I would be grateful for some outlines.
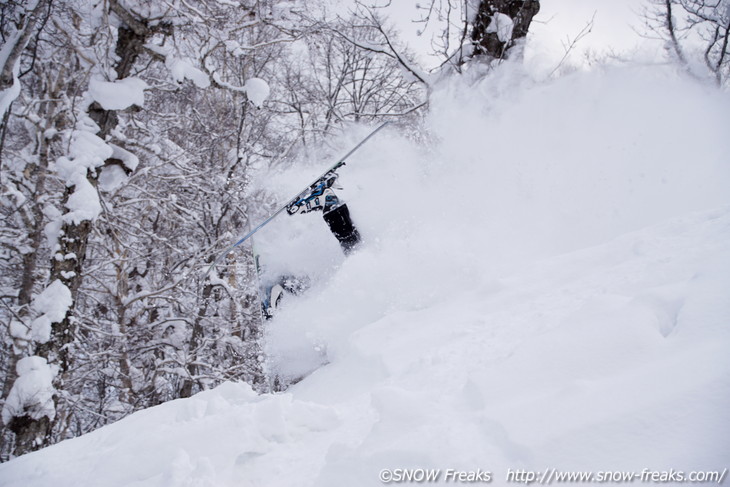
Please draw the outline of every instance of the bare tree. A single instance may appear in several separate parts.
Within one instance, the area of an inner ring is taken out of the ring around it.
[[[263,389],[256,309],[246,275],[228,268],[228,285],[204,283],[192,277],[203,256],[246,221],[245,186],[250,162],[271,156],[284,144],[276,134],[266,134],[268,110],[253,110],[244,83],[254,76],[268,76],[267,65],[279,59],[275,50],[286,43],[290,35],[273,25],[276,15],[265,1],[252,2],[247,9],[206,2],[187,2],[177,7],[136,2],[93,4],[58,0],[13,65],[28,77],[9,118],[7,151],[13,163],[3,170],[3,214],[13,224],[2,230],[3,296],[3,456],[12,448],[17,455],[112,421],[135,410],[178,397],[184,397],[228,379],[245,380]],[[137,105],[122,110],[87,102],[90,77],[112,81],[144,78],[156,87],[143,108]],[[40,373],[50,381],[43,386],[43,405],[33,401],[16,374],[16,366],[25,373]],[[49,315],[40,303],[42,296],[69,302]],[[91,149],[102,159],[90,166],[74,164]],[[71,180],[52,169],[51,160],[66,171],[84,169]],[[78,211],[80,202],[99,200],[96,212]]]
[[[403,118],[412,113],[421,103],[422,89],[417,81],[409,78],[403,71],[398,61],[388,56],[377,55],[370,50],[359,46],[371,46],[380,39],[380,34],[372,29],[356,27],[357,22],[342,21],[330,24],[327,29],[322,29],[307,36],[305,43],[308,55],[294,67],[289,67],[279,76],[286,87],[284,91],[286,98],[275,99],[276,106],[284,112],[296,114],[302,130],[327,133],[334,127],[346,122],[370,122],[384,118]]]
[[[0,26],[5,53],[0,66],[0,92],[10,89],[15,83],[20,58],[32,36],[37,33],[36,27],[49,15],[50,2],[46,0],[37,0],[24,5],[20,2],[10,1],[0,7],[2,22]]]
[[[701,60],[710,75],[718,85],[725,85],[730,74],[730,0],[654,0],[652,8],[645,13],[648,28],[666,42],[678,62],[691,74],[698,75],[695,60]]]

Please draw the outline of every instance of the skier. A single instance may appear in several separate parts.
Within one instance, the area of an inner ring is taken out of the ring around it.
[[[287,207],[287,213],[291,215],[308,213],[312,211],[322,211],[324,219],[330,230],[339,242],[345,254],[349,255],[356,247],[360,240],[360,235],[351,218],[347,205],[338,198],[333,189],[343,189],[335,184],[339,175],[335,170],[331,170],[302,193]]]
[[[219,254],[213,261],[206,272],[206,277],[226,255],[245,242],[285,210],[291,215],[321,210],[325,221],[346,255],[352,253],[360,242],[360,235],[353,223],[347,205],[339,200],[334,192],[333,188],[338,177],[336,170],[344,165],[349,157],[378,132],[390,123],[385,121],[371,132],[333,165],[320,177],[300,194],[296,196],[280,207],[271,215],[253,228],[232,245]],[[271,317],[285,291],[296,295],[308,287],[308,279],[300,279],[290,276],[280,276],[273,284],[260,282],[259,291],[264,315],[267,319]],[[257,256],[255,256],[256,268],[260,281],[263,271]]]
[[[338,239],[346,253],[350,253],[359,241],[359,235],[353,224],[346,206],[340,203],[331,188],[337,177],[336,170],[345,164],[346,159],[356,151],[378,132],[390,123],[384,122],[370,133],[327,171],[324,175],[319,178],[300,194],[279,208],[275,212],[222,252],[214,259],[205,274],[207,276],[227,254],[245,242],[274,219],[278,215],[286,209],[291,215],[301,211],[306,212],[321,208],[329,227]],[[325,192],[329,188],[329,206],[320,205],[321,201],[314,201],[317,197],[314,190],[321,191],[320,196],[324,195],[327,204]]]
[[[337,239],[345,254],[348,255],[354,251],[360,241],[360,235],[351,218],[347,205],[338,198],[333,189],[343,189],[336,185],[338,175],[335,168],[327,173],[294,199],[286,208],[288,215],[303,214],[315,211],[322,211],[324,219],[330,230]],[[296,295],[307,289],[310,283],[308,279],[288,275],[279,277],[273,285],[265,286],[262,298],[262,306],[264,317],[268,319],[272,318],[275,311],[279,306],[285,293]],[[261,266],[257,260],[257,269]]]

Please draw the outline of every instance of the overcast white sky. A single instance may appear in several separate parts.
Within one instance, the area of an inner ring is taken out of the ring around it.
[[[640,46],[647,48],[648,41],[639,35],[643,25],[641,15],[645,2],[641,0],[542,0],[540,13],[536,18],[537,22],[531,26],[530,51],[526,53],[528,62],[537,63],[547,69],[561,59],[565,52],[565,45],[569,44],[593,18],[593,26],[591,32],[580,41],[571,57],[572,63],[579,63],[584,54],[589,51],[599,55],[610,52],[621,53],[634,50]]]

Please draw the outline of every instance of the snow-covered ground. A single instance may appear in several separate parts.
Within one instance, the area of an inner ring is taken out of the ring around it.
[[[623,67],[570,75],[551,82],[536,81],[519,67],[506,67],[485,80],[474,72],[442,83],[433,91],[426,134],[404,134],[392,126],[363,148],[341,172],[342,192],[364,237],[363,248],[346,261],[319,215],[278,219],[256,240],[271,269],[314,276],[313,288],[286,303],[276,319],[268,323],[267,350],[271,372],[304,379],[284,393],[258,396],[245,384],[225,384],[213,390],[146,410],[92,433],[0,465],[0,486],[378,486],[381,469],[423,468],[448,469],[490,472],[493,485],[506,485],[509,469],[601,471],[720,470],[730,466],[730,436],[727,429],[730,383],[730,97],[665,68]],[[285,198],[323,168],[320,160],[276,176],[276,190]],[[341,137],[342,153],[368,130],[360,126]]]

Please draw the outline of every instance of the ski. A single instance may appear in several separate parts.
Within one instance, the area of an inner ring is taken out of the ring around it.
[[[236,242],[224,250],[213,262],[208,269],[205,275],[206,277],[226,255],[246,241],[269,223],[281,213],[300,200],[304,194],[317,185],[319,181],[328,176],[331,172],[335,171],[346,163],[346,159],[354,153],[371,138],[378,132],[391,122],[386,121],[376,128],[348,152],[340,158],[311,183],[280,207],[267,218],[243,236]]]

